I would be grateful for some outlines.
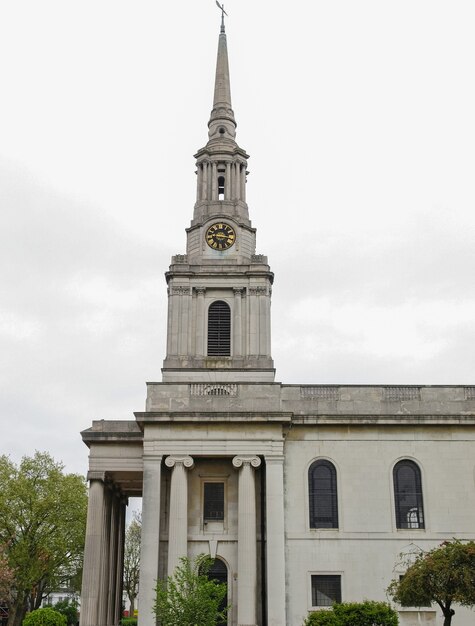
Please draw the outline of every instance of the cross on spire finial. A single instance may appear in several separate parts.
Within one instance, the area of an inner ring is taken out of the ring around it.
[[[221,11],[222,12],[221,29],[220,33],[225,33],[224,16],[224,15],[228,16],[228,15],[224,9],[224,2],[222,5],[216,0],[216,4]]]

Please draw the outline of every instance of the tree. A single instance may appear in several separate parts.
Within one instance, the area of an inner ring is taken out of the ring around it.
[[[84,544],[87,504],[87,492],[84,478],[78,475],[63,473],[63,465],[54,461],[47,453],[36,452],[33,457],[24,457],[18,467],[6,456],[0,456],[0,543],[3,547],[8,566],[12,573],[9,589],[8,605],[9,609],[8,626],[20,626],[27,610],[39,609],[43,599],[52,591],[70,584],[81,568]]]
[[[10,589],[12,588],[14,577],[13,570],[9,566],[6,548],[0,545],[0,605],[5,605],[8,603],[10,596]]]
[[[180,559],[180,564],[176,569],[173,576],[168,577],[166,581],[158,581],[156,589],[156,602],[154,608],[154,613],[162,626],[188,626],[192,625],[209,626],[215,626],[220,623],[226,622],[228,607],[220,611],[220,605],[226,595],[226,584],[208,578],[208,573],[213,563],[213,559],[204,555],[200,555],[192,561],[187,558]]]
[[[387,603],[371,601],[357,603],[342,603],[334,604],[331,611],[318,611],[311,613],[305,622],[305,626],[398,626],[398,617],[396,611],[390,607]]]
[[[472,541],[465,543],[455,539],[450,542],[446,541],[439,546],[427,552],[420,552],[400,580],[393,580],[387,590],[392,599],[403,606],[429,606],[434,602],[438,604],[444,616],[444,626],[450,626],[455,610],[451,607],[454,603],[473,608],[475,604],[475,543]]]
[[[125,537],[124,558],[124,563],[123,586],[130,603],[130,615],[134,616],[135,600],[138,594],[140,566],[141,527],[141,515],[138,513],[134,513],[134,517],[127,528]]]
[[[65,600],[59,601],[53,605],[53,609],[62,615],[66,618],[67,626],[76,626],[79,620],[78,603],[75,599],[66,598]]]

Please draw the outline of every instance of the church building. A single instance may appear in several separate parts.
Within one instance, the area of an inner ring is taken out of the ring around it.
[[[196,154],[197,191],[191,222],[186,230],[186,253],[173,255],[166,279],[168,290],[167,344],[162,381],[147,383],[146,408],[129,421],[95,421],[81,435],[89,450],[89,498],[81,605],[81,626],[114,626],[119,623],[122,601],[122,578],[126,498],[143,497],[139,626],[156,626],[153,611],[155,581],[173,573],[181,557],[208,554],[214,559],[213,576],[227,582],[228,626],[301,626],[309,613],[340,601],[385,600],[388,583],[405,572],[398,555],[428,549],[454,537],[475,540],[475,386],[307,385],[276,383],[271,347],[271,303],[273,276],[266,255],[256,252],[256,229],[252,226],[246,194],[248,153],[236,142],[236,119],[232,108],[226,34],[223,22],[219,36],[213,107],[208,124],[208,142]],[[442,624],[439,607],[398,608],[401,625]],[[456,606],[456,626],[473,625],[474,613]]]

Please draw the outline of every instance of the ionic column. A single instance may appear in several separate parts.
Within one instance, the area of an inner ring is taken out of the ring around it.
[[[154,590],[158,576],[159,554],[160,506],[161,467],[162,455],[154,455],[145,453],[143,459],[143,493],[142,516],[141,547],[140,574],[140,611],[139,622],[140,626],[156,626],[156,621],[153,611],[155,600]]]
[[[257,622],[257,569],[256,494],[254,469],[260,466],[261,460],[256,456],[235,456],[232,463],[236,468],[240,468],[238,486],[238,626],[255,626]]]
[[[241,299],[243,288],[234,288],[234,305],[233,328],[233,356],[242,356],[242,320]]]
[[[84,557],[81,598],[80,626],[99,626],[99,598],[101,575],[101,559],[103,535],[102,529],[105,503],[104,499],[104,474],[89,472],[88,476],[89,482],[89,492]]]
[[[188,487],[186,470],[192,468],[194,464],[193,459],[189,456],[168,456],[165,461],[167,467],[173,468],[171,479],[170,492],[169,542],[168,543],[168,575],[172,576],[176,568],[180,563],[180,558],[187,556],[188,533]]]
[[[98,624],[101,626],[107,624],[108,614],[109,589],[110,577],[110,550],[111,528],[112,492],[110,487],[106,485],[104,496],[103,520],[102,531],[101,553],[100,557],[101,561],[101,576],[100,587]]]
[[[127,499],[125,496],[121,496],[119,502],[119,517],[118,538],[117,559],[116,582],[116,590],[114,602],[115,607],[113,624],[119,624],[121,617],[122,607],[123,585],[124,555],[125,534],[126,524],[126,515]]]
[[[204,329],[205,309],[205,297],[206,287],[196,287],[197,298],[196,319],[196,356],[204,356],[205,352],[204,347],[204,335],[205,327]]]
[[[231,163],[227,162],[226,165],[225,187],[225,200],[231,200]]]
[[[267,598],[272,599],[267,606],[268,626],[286,626],[285,585],[285,552],[284,529],[284,509],[283,456],[265,457],[266,469],[266,560]]]
[[[109,569],[108,594],[107,613],[107,624],[111,625],[115,624],[115,609],[117,576],[118,556],[120,513],[120,494],[114,489],[111,493],[111,510],[110,533],[110,546]]]
[[[211,200],[214,200],[213,201],[218,199],[218,195],[217,174],[217,165],[214,161],[212,164],[212,189]]]

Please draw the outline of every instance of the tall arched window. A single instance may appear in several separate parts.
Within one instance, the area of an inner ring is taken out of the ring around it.
[[[317,460],[310,466],[308,475],[309,485],[309,494],[310,528],[338,528],[337,476],[335,467],[330,461],[324,460]]]
[[[223,583],[228,585],[228,572],[226,564],[220,559],[216,558],[212,564],[207,574],[208,579],[217,581],[219,583]],[[219,607],[219,611],[222,612],[228,605],[228,595],[227,591],[225,597],[223,598]],[[226,626],[227,620],[222,621],[218,622],[218,626]]]
[[[400,529],[424,529],[423,501],[422,492],[421,473],[419,468],[415,462],[405,459],[396,464],[393,471],[396,523],[396,527]]]
[[[211,304],[208,311],[208,356],[230,356],[231,344],[231,317],[229,305],[225,301],[218,300]]]

